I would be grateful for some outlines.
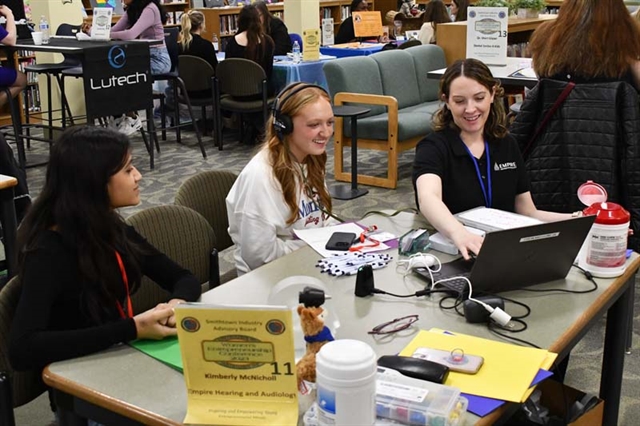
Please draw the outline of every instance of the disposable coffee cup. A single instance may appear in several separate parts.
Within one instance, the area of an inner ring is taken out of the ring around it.
[[[32,37],[35,45],[41,45],[43,41],[43,33],[41,32],[32,32]]]

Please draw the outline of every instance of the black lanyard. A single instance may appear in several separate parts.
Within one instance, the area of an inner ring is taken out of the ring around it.
[[[491,169],[491,165],[489,148],[489,144],[485,140],[485,148],[486,162],[488,185],[488,189],[485,185],[481,175],[479,166],[477,160],[474,156],[469,149],[466,144],[463,144],[475,167],[476,172],[478,180],[482,190],[485,201],[485,205],[488,209],[492,207],[492,190]]]

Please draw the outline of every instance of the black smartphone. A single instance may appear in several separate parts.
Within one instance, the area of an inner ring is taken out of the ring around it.
[[[328,250],[334,250],[347,251],[351,246],[356,238],[356,233],[340,232],[334,232],[331,236],[327,243],[325,247]]]

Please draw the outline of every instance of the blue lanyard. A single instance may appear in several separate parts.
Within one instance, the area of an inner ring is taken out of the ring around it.
[[[487,168],[488,190],[485,186],[481,175],[479,166],[477,160],[473,155],[467,146],[463,143],[466,150],[474,164],[477,175],[477,177],[483,193],[485,201],[485,206],[491,209],[492,205],[492,190],[491,169],[491,165],[489,148],[489,144],[485,140],[485,151]]]

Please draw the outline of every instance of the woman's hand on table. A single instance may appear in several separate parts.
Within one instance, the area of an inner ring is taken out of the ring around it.
[[[477,255],[481,248],[484,238],[481,236],[470,232],[463,227],[460,227],[460,229],[451,234],[450,238],[458,249],[465,260],[469,260],[472,255]]]
[[[167,325],[169,318],[174,316],[173,308],[164,303],[162,307],[158,306],[135,316],[134,319],[138,339],[145,339],[160,340],[169,336],[175,336],[177,333],[176,328]]]

